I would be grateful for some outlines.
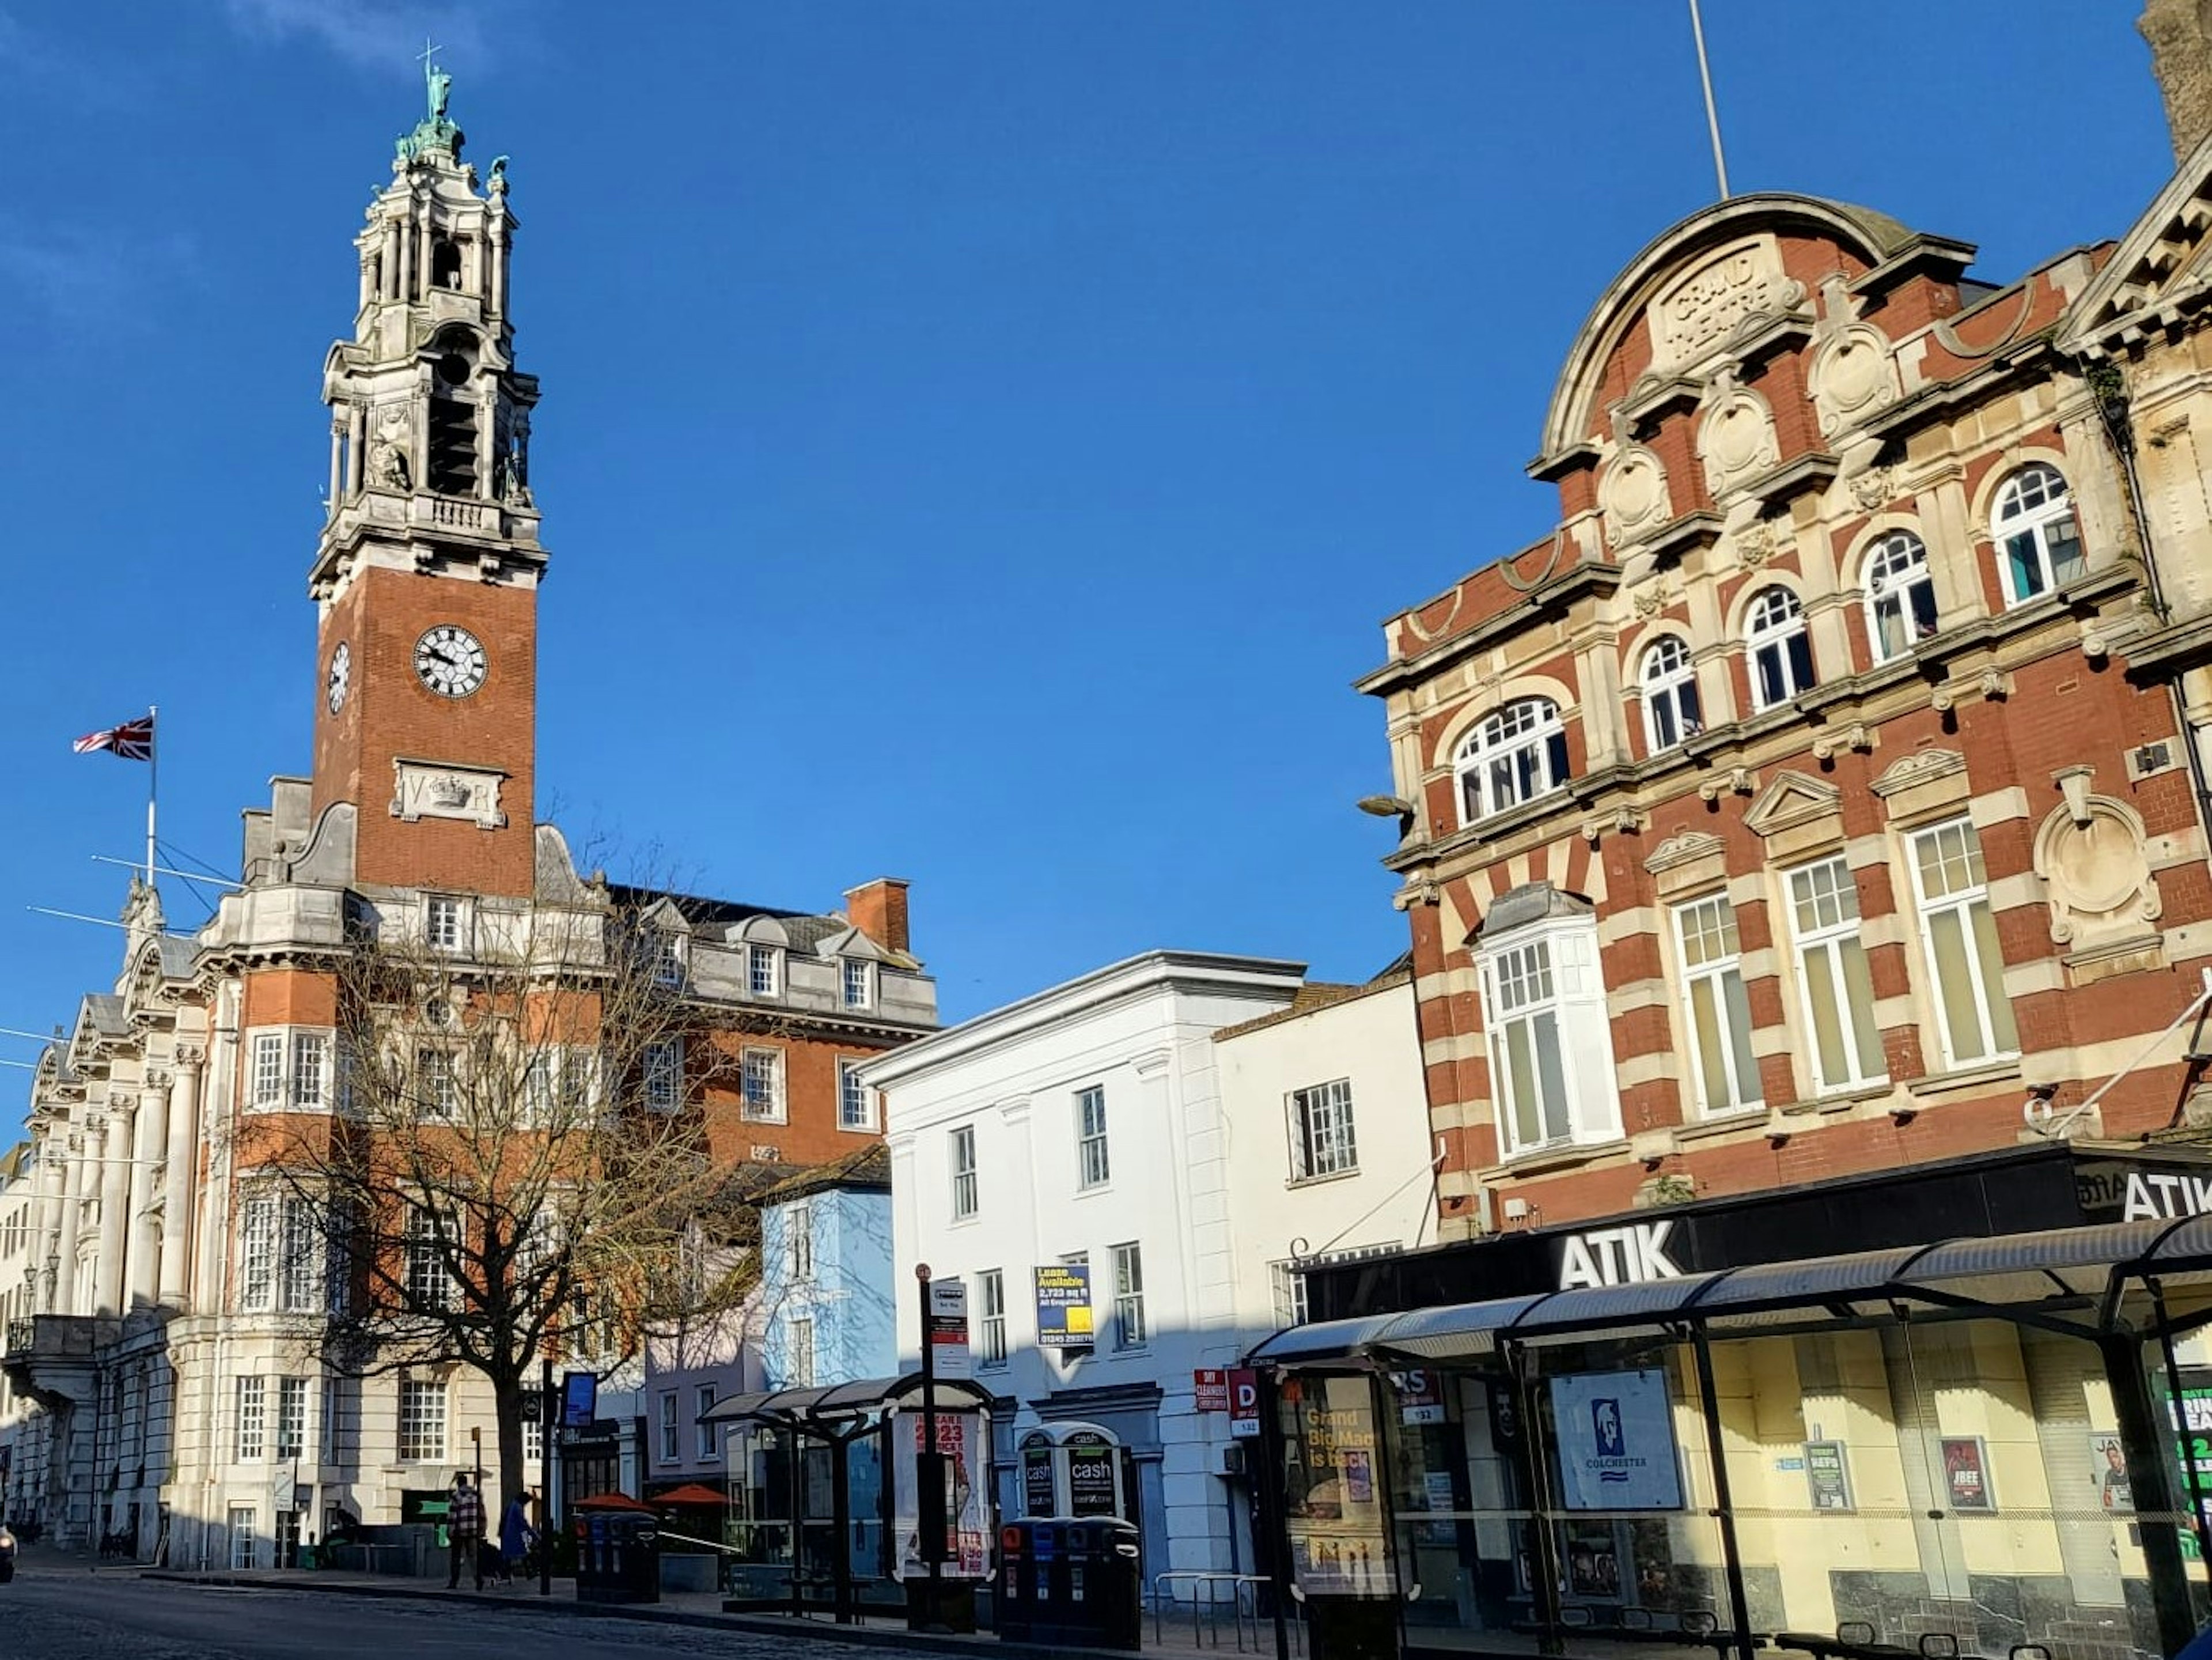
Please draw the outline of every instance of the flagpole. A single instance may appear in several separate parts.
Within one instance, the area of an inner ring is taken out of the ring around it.
[[[1720,197],[1724,202],[1730,195],[1722,140],[1707,54],[1698,0],[1688,0]]]
[[[156,866],[156,812],[159,742],[158,725],[155,720],[157,706],[149,704],[149,783],[146,828],[146,883],[149,891],[154,888]]]

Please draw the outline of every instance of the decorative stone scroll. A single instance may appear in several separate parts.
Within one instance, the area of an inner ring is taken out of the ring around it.
[[[1889,340],[1878,330],[1866,324],[1855,324],[1841,329],[1822,346],[1812,362],[1808,382],[1823,435],[1831,435],[1852,426],[1894,401],[1899,395],[1899,382]]]
[[[2143,822],[2124,801],[2088,793],[2089,768],[2067,768],[2057,777],[2067,800],[2045,819],[2034,841],[2034,869],[2045,883],[2051,940],[2069,946],[2075,955],[2106,952],[2118,947],[2155,947],[2163,901],[2149,861]]]
[[[1709,494],[1718,499],[1735,486],[1771,471],[1779,461],[1779,444],[1771,410],[1762,395],[1737,385],[1725,375],[1716,383],[1714,395],[1698,429],[1697,450],[1705,470]]]
[[[398,757],[394,759],[395,794],[390,810],[392,816],[411,823],[427,818],[470,821],[484,829],[500,829],[508,822],[500,806],[501,788],[507,776],[504,772],[475,767]]]
[[[1616,453],[1600,479],[1598,494],[1608,540],[1619,545],[1667,523],[1674,515],[1666,472],[1656,454],[1639,445],[1626,445]]]

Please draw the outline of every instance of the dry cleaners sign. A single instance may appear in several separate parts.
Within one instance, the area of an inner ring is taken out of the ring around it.
[[[1683,1270],[1668,1253],[1669,1240],[1676,1223],[1669,1219],[1584,1231],[1566,1236],[1563,1241],[1558,1285],[1563,1290],[1653,1281],[1682,1277]]]

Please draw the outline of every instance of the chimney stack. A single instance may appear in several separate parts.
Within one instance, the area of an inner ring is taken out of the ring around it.
[[[847,914],[852,923],[884,949],[902,955],[908,953],[908,883],[905,879],[881,878],[846,891]]]
[[[2160,85],[2177,162],[2186,158],[2212,131],[2212,0],[2148,0],[2136,27],[2152,48],[2154,74]]]

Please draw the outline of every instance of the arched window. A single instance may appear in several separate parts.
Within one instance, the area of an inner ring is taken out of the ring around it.
[[[1911,532],[1897,531],[1878,540],[1868,552],[1864,581],[1869,638],[1875,660],[1879,663],[1902,655],[1936,634],[1937,623],[1936,598],[1923,543]]]
[[[1653,755],[1671,748],[1702,730],[1701,709],[1693,667],[1687,646],[1679,635],[1666,635],[1655,641],[1644,655],[1639,674],[1649,750]]]
[[[2037,462],[2021,469],[2008,478],[1996,495],[1992,526],[2009,605],[2021,604],[2081,575],[2086,564],[2067,482],[2054,466]]]
[[[1461,745],[1455,763],[1463,824],[1470,824],[1546,794],[1565,781],[1569,774],[1565,731],[1556,703],[1540,697],[1518,700],[1486,716]]]
[[[462,288],[463,256],[461,247],[453,240],[441,237],[434,240],[433,245],[431,280],[433,288],[458,291]]]
[[[1761,711],[1781,704],[1810,689],[1814,684],[1809,641],[1801,602],[1790,589],[1777,585],[1765,590],[1754,599],[1747,614],[1746,634],[1754,708]]]

